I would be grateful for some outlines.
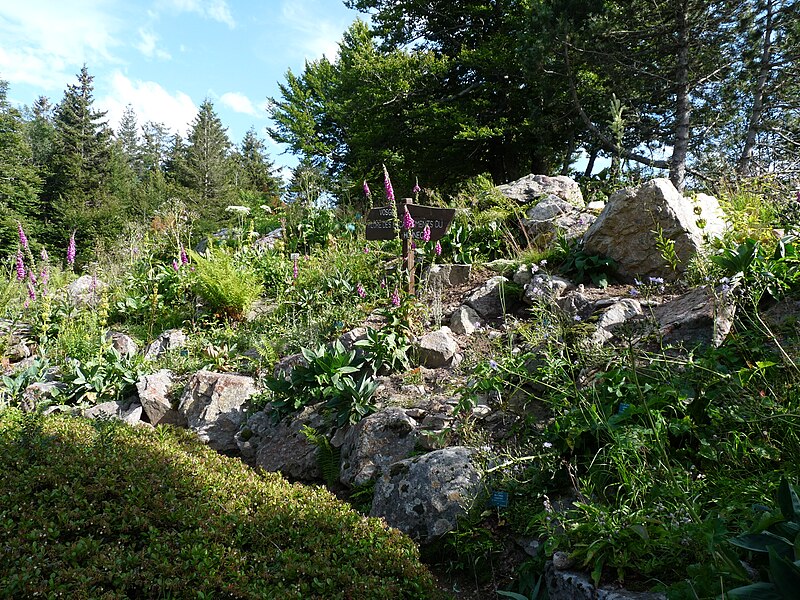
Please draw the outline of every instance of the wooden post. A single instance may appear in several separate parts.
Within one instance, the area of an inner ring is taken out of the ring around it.
[[[410,295],[415,294],[415,277],[414,250],[412,246],[413,238],[413,229],[406,230],[403,226],[404,217],[407,210],[407,205],[412,204],[412,199],[406,198],[400,203],[398,203],[398,217],[400,221],[402,245],[402,259],[403,270],[407,275],[407,281],[408,285],[407,290]]]

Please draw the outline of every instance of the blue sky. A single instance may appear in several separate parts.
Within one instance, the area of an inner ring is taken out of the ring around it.
[[[9,100],[19,105],[30,105],[40,95],[48,96],[53,104],[59,102],[67,85],[76,83],[76,76],[85,62],[94,79],[95,107],[108,111],[108,123],[115,128],[126,105],[132,105],[141,124],[147,121],[161,122],[183,135],[205,97],[212,101],[233,143],[237,144],[252,125],[267,142],[270,156],[279,165],[290,165],[296,162],[268,140],[264,128],[269,124],[264,107],[269,96],[278,97],[278,83],[284,80],[286,69],[301,72],[305,61],[322,57],[335,58],[337,44],[346,28],[358,17],[367,17],[344,7],[342,0],[156,0],[149,2],[130,0],[0,0],[0,78],[9,82]]]

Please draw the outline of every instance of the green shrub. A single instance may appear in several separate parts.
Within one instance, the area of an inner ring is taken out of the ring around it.
[[[263,288],[252,268],[246,265],[237,265],[231,255],[224,251],[208,248],[205,257],[194,252],[190,253],[195,270],[194,291],[206,302],[209,309],[215,313],[236,320],[240,320],[255,300],[261,295]]]
[[[200,443],[188,432],[162,427],[152,430],[133,428],[116,421],[89,421],[61,416],[30,416],[9,409],[0,414],[0,598],[60,597],[77,598],[318,598],[333,599],[438,598],[430,575],[419,561],[418,551],[412,541],[376,519],[364,519],[323,489],[290,484],[276,474],[254,472],[236,459],[221,456]]]

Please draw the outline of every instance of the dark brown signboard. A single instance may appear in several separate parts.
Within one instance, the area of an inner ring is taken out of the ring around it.
[[[430,229],[431,236],[429,240],[434,241],[441,239],[445,234],[455,215],[455,209],[424,206],[409,203],[399,205],[399,212],[405,205],[415,223],[411,237],[415,240],[421,240],[426,224]],[[393,220],[393,212],[390,206],[371,208],[366,219],[366,240],[389,240],[398,237],[399,229],[395,229],[395,225],[399,228],[402,221],[402,212],[398,213],[399,222],[395,224]]]

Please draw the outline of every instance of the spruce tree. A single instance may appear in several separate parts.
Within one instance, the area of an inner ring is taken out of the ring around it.
[[[226,132],[210,101],[206,99],[201,105],[199,112],[192,124],[182,162],[177,169],[181,183],[190,191],[191,197],[206,224],[211,225],[209,221],[222,218],[224,210],[228,203],[231,189],[230,180],[231,171],[229,161],[230,142]]]
[[[21,222],[28,233],[34,233],[39,227],[38,218],[41,212],[39,197],[41,182],[33,162],[33,154],[29,143],[25,135],[25,128],[21,113],[10,105],[7,99],[7,82],[0,80],[0,253],[4,253],[17,245],[17,221]]]

